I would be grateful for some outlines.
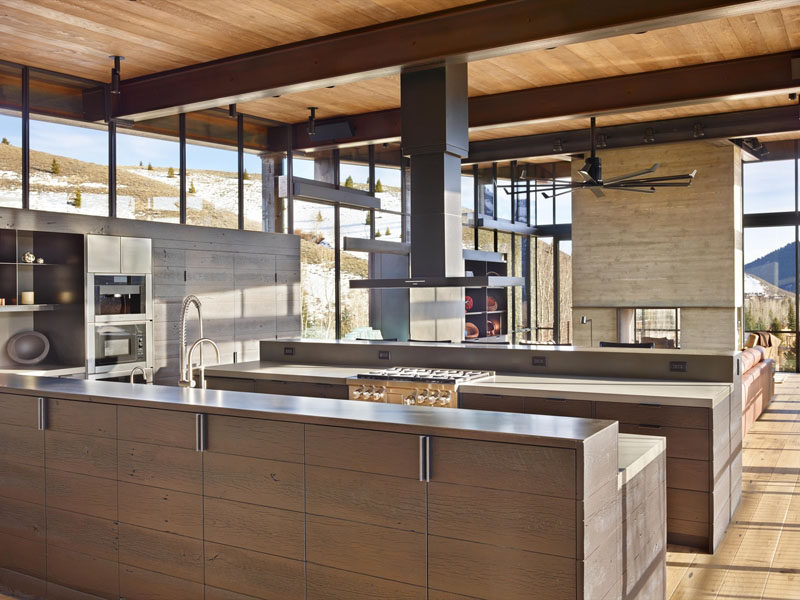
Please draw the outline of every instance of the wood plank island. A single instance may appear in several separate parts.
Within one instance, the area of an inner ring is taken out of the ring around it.
[[[645,445],[639,450],[620,440],[616,421],[388,405],[301,397],[9,375],[0,375],[0,584],[9,592],[37,597],[126,598],[317,598],[472,598],[502,600],[529,598],[622,598],[663,585],[665,534],[656,515],[664,503],[664,446]],[[650,527],[636,553],[647,569],[623,559],[626,540],[648,510]]]

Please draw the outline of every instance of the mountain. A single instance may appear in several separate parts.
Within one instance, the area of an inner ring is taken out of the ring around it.
[[[793,241],[786,245],[773,251],[766,255],[745,265],[745,273],[776,285],[782,289],[791,292],[795,292],[795,245]]]

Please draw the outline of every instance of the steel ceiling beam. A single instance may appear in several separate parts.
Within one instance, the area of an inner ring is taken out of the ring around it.
[[[796,105],[780,107],[664,120],[596,128],[597,134],[605,136],[605,148],[631,147],[653,143],[665,143],[709,139],[724,139],[800,131],[800,107]],[[467,164],[562,154],[575,154],[589,151],[589,129],[471,142],[469,155],[463,162]],[[556,144],[562,149],[558,152],[553,151]],[[654,140],[649,143],[645,138]]]
[[[471,130],[488,129],[504,125],[547,122],[579,117],[683,106],[709,102],[779,94],[800,90],[800,51],[788,52],[577,82],[474,97],[469,99],[469,125]],[[328,121],[347,121],[355,134],[350,138],[327,143],[349,144],[396,140],[400,137],[400,108],[332,119]],[[294,149],[313,149],[323,146],[308,135],[305,123],[293,125]],[[286,137],[284,128],[271,128],[268,134],[268,145],[272,151],[285,151]]]
[[[791,6],[794,0],[650,0],[644,3],[625,0],[607,0],[600,5],[594,0],[491,0],[443,11],[354,30],[122,81],[120,99],[111,110],[114,117],[138,120],[226,105],[398,73],[405,68],[429,65],[439,61],[471,61],[508,54],[576,43]]]

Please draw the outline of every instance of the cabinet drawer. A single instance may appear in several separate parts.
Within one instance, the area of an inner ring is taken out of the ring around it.
[[[303,463],[303,441],[304,431],[303,424],[250,418],[208,415],[208,451],[242,456]]]
[[[46,469],[54,469],[112,479],[117,479],[117,441],[113,439],[82,435],[50,430],[45,431]]]
[[[708,429],[710,425],[709,418],[710,410],[706,408],[675,406],[668,406],[657,404],[642,404],[609,402],[597,401],[595,408],[595,418],[616,420],[622,423],[661,425],[665,426],[704,429]]]
[[[155,409],[151,409],[123,406],[118,406],[118,417],[119,439],[124,440],[169,446],[194,450],[196,446],[196,417],[195,413]]]
[[[508,412],[516,413],[520,413],[524,412],[524,398],[516,396],[507,396],[491,394],[461,393],[459,400],[459,407],[465,409]]]
[[[202,453],[192,450],[125,441],[119,440],[119,480],[195,494],[201,494],[203,482],[202,463]]]
[[[116,406],[97,403],[74,401],[52,398],[47,398],[47,428],[53,430],[102,437],[115,438],[117,434],[116,419]]]
[[[667,445],[666,452],[668,458],[682,458],[706,461],[710,460],[710,443],[708,430],[670,427],[656,425],[619,423],[619,429],[620,433],[630,433],[644,435],[662,436],[667,438]]]
[[[431,481],[451,483],[569,498],[576,498],[576,460],[574,450],[569,449],[435,437],[431,442]]]
[[[554,398],[533,398],[527,397],[524,401],[524,412],[531,414],[592,418],[592,402],[584,400],[574,400]]]
[[[419,437],[415,435],[326,426],[306,425],[306,464],[311,465],[333,467],[358,471],[419,479],[420,470]]]
[[[263,380],[259,379],[255,381],[255,391],[259,393],[327,398],[342,399],[348,399],[348,387],[345,385],[305,382],[272,380]]]
[[[255,382],[251,379],[244,379],[228,377],[215,377],[207,376],[206,379],[207,388],[211,389],[232,391],[253,392],[255,391]]]
[[[0,424],[0,456],[9,461],[38,466],[44,466],[44,432],[34,428]]]
[[[174,599],[179,598],[183,600],[203,600],[203,588],[202,584],[142,569],[128,565],[121,565],[119,566],[120,590],[120,597],[127,598]]]
[[[37,397],[0,393],[0,423],[32,428],[37,428],[38,424],[38,410]]]

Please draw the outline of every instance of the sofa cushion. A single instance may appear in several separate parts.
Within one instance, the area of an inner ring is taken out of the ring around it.
[[[742,372],[747,373],[753,366],[762,361],[763,357],[763,353],[755,348],[747,348],[742,353]]]

